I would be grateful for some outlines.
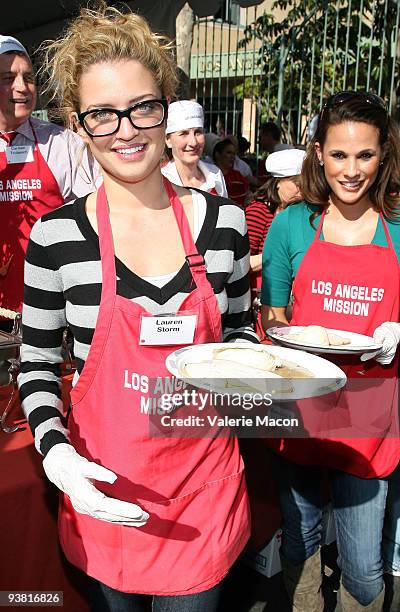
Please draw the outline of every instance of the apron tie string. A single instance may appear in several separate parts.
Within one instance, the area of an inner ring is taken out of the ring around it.
[[[17,134],[16,130],[11,132],[1,133],[0,136],[3,139],[3,141],[4,139],[9,147]]]

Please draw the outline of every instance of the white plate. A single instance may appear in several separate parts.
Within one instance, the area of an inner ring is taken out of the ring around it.
[[[339,346],[324,346],[291,340],[289,335],[299,333],[305,328],[301,326],[291,326],[287,327],[273,327],[266,330],[268,337],[274,342],[282,346],[286,347],[299,349],[319,354],[340,354],[344,355],[349,354],[359,355],[365,353],[378,351],[382,348],[382,344],[377,344],[372,337],[352,332],[327,328],[327,331],[342,337],[350,339],[350,344]]]
[[[244,343],[212,343],[191,346],[179,349],[170,354],[166,360],[166,366],[170,373],[197,388],[225,394],[272,393],[273,399],[281,401],[290,401],[312,397],[316,397],[336,391],[345,385],[347,379],[345,373],[334,364],[320,357],[302,351],[276,346],[269,346]],[[253,368],[251,377],[236,379],[216,378],[212,365],[213,349],[228,348],[249,348],[260,351],[264,351],[281,358],[293,362],[310,370],[313,374],[314,378],[289,379],[278,376],[271,378],[267,372]],[[210,362],[210,376],[199,378],[188,378],[183,372],[187,364],[201,363]]]

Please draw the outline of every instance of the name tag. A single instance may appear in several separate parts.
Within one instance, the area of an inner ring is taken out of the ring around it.
[[[15,145],[6,147],[6,156],[8,164],[25,163],[34,161],[33,147],[29,145]]]
[[[142,315],[141,322],[139,344],[150,346],[192,344],[197,324],[197,314],[191,314],[179,313],[181,314],[158,315],[156,316]]]

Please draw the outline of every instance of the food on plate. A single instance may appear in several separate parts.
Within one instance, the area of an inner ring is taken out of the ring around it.
[[[199,362],[186,362],[180,371],[185,378],[200,379],[207,381],[207,387],[213,386],[213,381],[219,379],[217,385],[221,387],[221,378],[223,381],[222,386],[227,389],[234,390],[236,389],[241,390],[267,392],[279,391],[281,393],[290,393],[294,390],[289,382],[282,376],[276,372],[264,369],[249,366],[234,360],[216,359],[212,360],[206,360]],[[267,381],[273,379],[277,385],[276,390],[270,388]]]
[[[314,374],[310,370],[291,361],[284,359],[280,367],[275,371],[280,376],[284,378],[292,379],[299,378],[313,378]]]
[[[198,378],[240,378],[244,379],[255,378],[281,378],[278,374],[269,370],[258,369],[232,360],[223,360],[221,359],[217,361],[211,360],[206,360],[199,362],[191,362],[185,363],[182,369],[182,374],[189,377]]]
[[[349,338],[340,336],[331,332],[328,332],[329,344],[332,346],[339,346],[351,344],[351,340]]]
[[[317,344],[324,346],[329,346],[330,343],[327,330],[323,327],[318,325],[311,325],[306,327],[300,332],[298,334],[294,334],[296,337],[297,341],[301,342]]]
[[[190,378],[210,378],[214,376],[212,368],[212,361],[207,360],[200,362],[190,362],[182,364],[180,370],[180,374],[185,377]]]
[[[318,325],[310,325],[303,328],[301,332],[290,334],[289,339],[295,342],[306,344],[322,346],[339,346],[351,344],[350,338],[343,337],[328,331],[326,328]]]
[[[232,361],[250,367],[272,372],[281,365],[281,359],[273,355],[266,351],[245,347],[228,347],[213,350],[213,359],[218,360]]]
[[[263,376],[268,375],[268,377],[278,376],[282,378],[310,378],[314,377],[313,373],[309,370],[293,362],[276,356],[263,349],[244,347],[240,347],[236,345],[235,347],[216,349],[213,352],[214,363],[217,368],[223,359],[231,367],[235,364],[239,364],[243,367],[248,368],[249,374],[253,371],[253,377],[260,375],[261,370]]]

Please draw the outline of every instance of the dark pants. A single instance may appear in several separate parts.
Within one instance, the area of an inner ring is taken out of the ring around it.
[[[170,596],[155,596],[141,595],[121,592],[111,588],[97,581],[93,581],[91,592],[91,608],[92,612],[146,612],[150,611],[155,612],[216,612],[222,588],[222,583],[218,584],[209,590],[190,595]]]

